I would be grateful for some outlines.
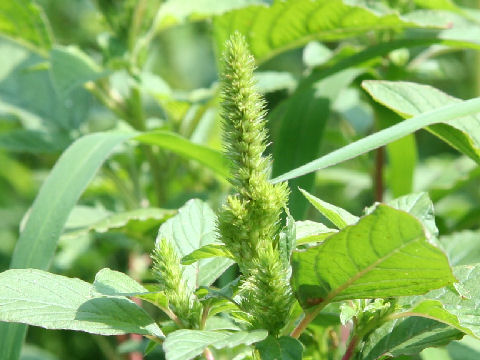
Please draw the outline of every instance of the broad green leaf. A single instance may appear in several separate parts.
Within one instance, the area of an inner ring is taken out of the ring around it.
[[[307,220],[305,221],[296,221],[296,246],[301,245],[309,243],[319,242],[323,241],[328,237],[338,231],[336,229],[331,229],[320,223],[315,222]]]
[[[11,268],[25,268],[29,267],[43,269],[47,269],[53,257],[57,241],[68,216],[81,194],[100,166],[116,145],[131,137],[131,134],[107,133],[97,133],[80,138],[66,150],[58,161],[38,193],[25,226],[16,245],[11,261]],[[0,324],[0,347],[3,352],[2,359],[17,359],[26,329],[26,325],[16,324]]]
[[[276,338],[272,336],[268,336],[266,339],[256,344],[256,348],[259,352],[260,356],[262,360],[302,360],[303,346],[298,340],[288,336],[283,336],[279,338]]]
[[[480,262],[480,230],[473,231],[469,230],[465,230],[465,231],[453,233],[453,234],[439,237],[439,241],[447,255],[452,265],[472,265]]]
[[[362,85],[376,101],[390,108],[404,117],[413,117],[442,107],[448,104],[456,104],[461,103],[460,99],[448,95],[430,86],[407,82],[373,81],[364,81]],[[435,124],[426,128],[435,135],[446,142],[453,147],[470,157],[478,163],[480,163],[480,115],[473,115],[468,116],[442,120],[443,124]]]
[[[273,163],[272,176],[277,176],[292,168],[299,166],[312,158],[318,156],[320,146],[322,142],[324,128],[329,118],[331,106],[338,96],[341,90],[350,84],[362,71],[358,69],[347,69],[320,81],[311,88],[296,92],[273,111],[270,118],[280,123],[278,133],[273,142],[273,156],[275,160]],[[292,181],[290,185],[292,192],[289,199],[289,208],[294,218],[302,218],[309,204],[296,188],[300,187],[310,191],[314,182],[314,174]]]
[[[324,216],[340,229],[342,229],[349,225],[355,224],[359,218],[351,214],[347,211],[321,200],[302,189],[299,189],[302,193],[315,208]]]
[[[174,245],[180,257],[186,256],[206,245],[212,244],[216,242],[216,216],[210,207],[205,203],[197,199],[191,199],[183,207],[178,210],[178,214],[171,218],[161,225],[157,238],[157,242],[164,238]],[[201,259],[194,264],[185,266],[183,275],[190,288],[194,290],[200,286],[207,286],[211,284],[233,263],[231,259],[220,257]]]
[[[433,124],[447,121],[480,112],[480,98],[476,98],[454,104],[444,106],[409,119],[361,139],[310,162],[298,168],[292,170],[272,180],[273,184],[291,179],[325,168],[350,159],[399,139],[420,129]]]
[[[104,70],[98,65],[85,53],[76,47],[71,46],[67,47],[63,47],[57,46],[51,50],[50,55],[51,64],[50,69],[53,83],[58,93],[64,96],[73,89],[84,84],[89,81],[93,81],[106,76],[110,73]]]
[[[256,330],[249,332],[244,331],[231,333],[232,332],[212,331],[188,330],[178,330],[168,335],[164,343],[163,347],[166,354],[166,360],[190,360],[201,354],[208,347],[212,347],[216,349],[231,348],[242,344],[249,345],[260,341],[266,338],[268,334],[266,330]]]
[[[181,263],[184,265],[189,265],[194,263],[202,259],[212,258],[217,257],[224,257],[228,258],[233,259],[233,255],[231,253],[224,244],[210,244],[203,246],[182,258]]]
[[[168,150],[172,151],[179,155],[195,160],[209,168],[215,172],[223,178],[229,178],[229,162],[220,151],[214,150],[199,144],[194,143],[172,132],[166,131],[155,131],[137,136],[136,140],[145,144],[156,145]]]
[[[34,1],[28,0],[9,0],[0,2],[0,34],[8,36],[22,43],[43,49],[48,49],[52,43],[49,26],[43,11]]]
[[[163,337],[163,333],[152,318],[142,309],[132,301],[124,297],[105,297],[95,291],[93,286],[81,280],[69,278],[34,269],[13,269],[0,273],[0,283],[2,290],[0,294],[0,321],[24,323],[49,329],[64,329],[82,331],[103,335],[113,335],[133,333]]]
[[[267,4],[269,0],[231,0],[227,1],[207,0],[199,0],[187,2],[183,0],[168,0],[163,3],[156,18],[157,26],[158,30],[189,20],[201,20],[215,15],[219,15],[231,10],[257,4]]]
[[[445,255],[439,249],[428,243],[421,224],[413,216],[385,205],[379,205],[373,213],[362,218],[355,225],[347,226],[339,232],[327,238],[321,245],[302,251],[294,252],[292,259],[293,272],[292,285],[301,304],[307,306],[322,302],[327,303],[340,300],[366,298],[381,298],[425,293],[430,290],[450,284],[455,281]]]
[[[362,354],[360,358],[363,360],[372,360],[381,359],[385,356],[391,356],[396,357],[402,355],[411,355],[416,354],[425,348],[429,347],[445,345],[451,341],[461,339],[464,334],[460,331],[439,321],[414,316],[404,319],[397,319],[389,322],[376,329],[368,338],[362,350]]]
[[[148,290],[136,281],[124,273],[106,268],[104,268],[97,273],[93,284],[94,290],[100,294],[112,296],[132,296],[144,294],[149,292]]]
[[[413,22],[403,20],[396,14],[379,15],[361,6],[346,5],[342,0],[295,0],[281,1],[277,0],[269,7],[258,5],[232,11],[215,18],[214,23],[214,32],[217,49],[222,49],[226,39],[235,31],[239,31],[245,35],[250,48],[258,62],[262,62],[283,51],[302,46],[313,39],[325,41],[333,41],[345,38],[357,36],[373,30],[396,30],[421,27]]]
[[[405,211],[414,216],[423,224],[429,238],[432,236],[434,237],[438,236],[438,229],[436,226],[435,221],[433,204],[428,195],[428,193],[423,192],[421,193],[414,193],[397,198],[387,202],[387,205],[391,206],[396,209]]]
[[[414,304],[412,308],[407,310],[408,314],[411,312],[441,321],[456,327],[462,331],[473,335],[480,339],[480,288],[478,280],[480,275],[480,264],[470,265],[458,266],[454,268],[454,274],[459,283],[455,283],[455,288],[451,287],[446,287],[438,290],[434,290],[423,296],[412,297],[403,299],[406,304]]]
[[[14,130],[6,132],[0,134],[0,148],[15,152],[42,153],[48,153],[60,151],[67,147],[70,139],[63,134],[57,134],[53,135],[43,131],[31,130]]]

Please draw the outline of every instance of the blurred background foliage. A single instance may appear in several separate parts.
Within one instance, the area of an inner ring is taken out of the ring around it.
[[[4,0],[0,6],[0,272],[7,268],[24,219],[42,183],[60,155],[73,141],[86,134],[101,131],[134,129],[140,131],[160,129],[174,132],[195,143],[221,150],[221,121],[218,111],[218,62],[223,28],[233,21],[228,10],[260,4],[273,7],[272,1],[250,0],[209,1],[151,0]],[[401,14],[402,18],[426,24],[427,29],[384,27],[367,29],[342,36],[310,36],[309,40],[274,50],[275,34],[268,35],[271,48],[267,54],[252,36],[252,48],[260,63],[257,71],[258,87],[267,99],[271,143],[269,150],[274,158],[273,176],[277,176],[308,161],[401,120],[399,116],[375,103],[360,85],[363,80],[374,79],[413,81],[434,86],[453,96],[465,99],[480,96],[480,3],[476,0],[377,0],[344,0],[345,4],[361,6],[382,16]],[[118,147],[94,179],[69,217],[51,271],[90,281],[100,268],[107,267],[127,272],[133,277],[149,282],[147,254],[152,250],[158,225],[189,199],[195,197],[206,200],[216,209],[230,189],[226,180],[198,163],[162,148],[128,144]],[[321,220],[298,191],[299,186],[327,201],[358,215],[375,200],[387,200],[411,192],[428,191],[435,204],[436,220],[442,236],[460,232],[460,237],[478,237],[480,224],[480,172],[475,163],[423,129],[379,151],[361,156],[337,166],[291,181],[291,211],[296,219]],[[31,328],[21,359],[119,359],[141,346],[133,340]],[[444,44],[427,44],[400,46],[329,75],[328,70],[360,51],[403,39],[421,39],[428,32],[479,46],[448,46]],[[479,345],[467,339],[468,344],[454,342],[445,349],[430,349],[419,355],[423,359],[479,359]],[[163,358],[157,351],[148,357]]]

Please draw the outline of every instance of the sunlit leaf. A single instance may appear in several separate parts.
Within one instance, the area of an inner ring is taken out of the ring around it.
[[[295,251],[292,257],[293,274],[292,283],[300,303],[304,306],[310,306],[319,303],[350,299],[402,296],[410,294],[420,294],[450,284],[455,281],[445,255],[439,249],[428,243],[422,226],[414,217],[406,213],[380,204],[373,213],[362,218],[354,225],[348,226],[328,238],[319,246],[311,247],[304,251]]]
[[[0,282],[2,290],[0,294],[0,321],[19,322],[51,329],[64,329],[82,331],[104,335],[113,335],[133,333],[163,337],[163,334],[155,322],[146,312],[133,302],[124,297],[104,297],[97,293],[92,285],[78,279],[73,279],[34,269],[13,269],[0,273]]]

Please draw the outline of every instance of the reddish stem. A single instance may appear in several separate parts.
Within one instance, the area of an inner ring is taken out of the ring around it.
[[[213,355],[209,349],[207,348],[206,347],[203,353],[206,359],[207,360],[215,360]]]
[[[358,338],[355,334],[351,339],[349,344],[343,357],[342,356],[342,360],[350,360],[354,354],[355,349],[358,342]]]

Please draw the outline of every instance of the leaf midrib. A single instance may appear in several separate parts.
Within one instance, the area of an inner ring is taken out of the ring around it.
[[[395,248],[394,250],[380,258],[371,264],[367,267],[357,273],[353,276],[347,281],[328,294],[323,303],[328,303],[334,300],[336,296],[337,296],[355,282],[362,277],[371,271],[379,265],[400,251],[407,246],[417,241],[419,241],[426,237],[423,235],[414,238],[408,241],[403,243],[400,247]]]

